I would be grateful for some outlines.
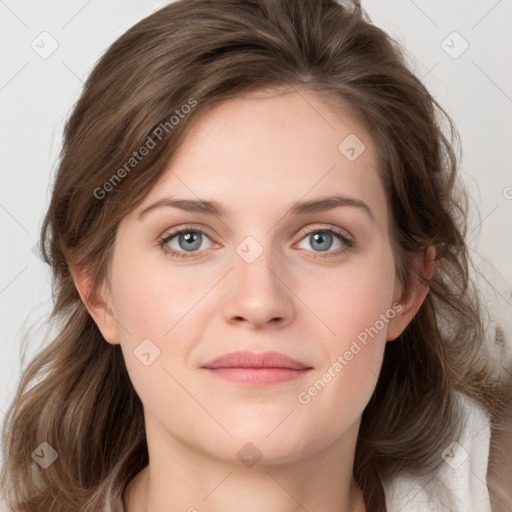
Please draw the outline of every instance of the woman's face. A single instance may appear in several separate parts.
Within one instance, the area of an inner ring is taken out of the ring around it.
[[[376,156],[370,135],[341,110],[308,91],[279,94],[253,94],[224,102],[207,113],[190,131],[168,171],[141,204],[120,225],[111,264],[107,315],[95,318],[107,342],[120,343],[131,380],[144,405],[148,438],[158,438],[165,446],[183,447],[226,461],[259,460],[269,463],[289,462],[330,447],[348,436],[356,437],[360,419],[375,387],[387,339],[394,339],[403,327],[390,243],[386,194],[378,177]],[[308,370],[243,369],[244,362],[232,363],[237,369],[207,369],[206,363],[234,351],[277,352],[302,362]],[[222,212],[211,213],[213,202]]]

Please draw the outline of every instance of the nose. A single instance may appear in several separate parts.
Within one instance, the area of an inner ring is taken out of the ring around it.
[[[234,267],[227,277],[228,292],[223,309],[224,318],[229,323],[238,325],[244,323],[254,329],[261,329],[270,326],[274,328],[281,328],[293,321],[295,310],[293,300],[293,293],[282,266],[277,266],[269,251],[264,250],[255,261],[249,263],[237,254],[234,255]]]

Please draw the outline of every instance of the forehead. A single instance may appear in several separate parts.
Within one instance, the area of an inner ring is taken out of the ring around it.
[[[144,204],[166,195],[178,196],[193,199],[210,199],[233,206],[233,210],[261,211],[263,204],[290,204],[298,200],[337,193],[351,196],[372,204],[377,216],[386,218],[386,197],[378,173],[374,145],[370,135],[344,104],[324,95],[302,90],[267,90],[254,92],[230,99],[207,109],[188,128],[187,134],[171,161],[168,170],[150,193]]]

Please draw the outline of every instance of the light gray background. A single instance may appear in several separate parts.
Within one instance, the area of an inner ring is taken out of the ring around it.
[[[1,176],[0,199],[0,312],[1,316],[0,401],[0,421],[12,397],[19,376],[21,340],[24,333],[29,339],[27,359],[36,353],[44,339],[44,321],[51,308],[50,272],[38,257],[34,248],[50,193],[49,187],[56,165],[64,122],[79,94],[84,80],[103,51],[129,27],[168,2],[152,0],[119,0],[107,2],[96,0],[53,0],[49,3],[30,0],[0,0],[0,168]],[[401,40],[407,49],[412,67],[453,118],[461,134],[463,151],[462,175],[481,213],[480,217],[473,215],[469,240],[475,261],[479,266],[477,278],[489,304],[492,323],[502,322],[511,336],[512,298],[512,55],[512,0],[362,0],[363,5],[375,23]],[[43,59],[30,45],[37,46],[41,52],[51,49],[52,38],[58,43],[57,51]],[[466,40],[469,48],[455,59]],[[51,36],[39,35],[46,30]]]

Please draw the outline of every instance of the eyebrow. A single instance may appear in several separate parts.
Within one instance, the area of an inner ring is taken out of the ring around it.
[[[307,201],[300,201],[291,205],[289,212],[293,215],[301,215],[329,211],[335,208],[346,206],[358,208],[365,212],[374,223],[376,221],[372,211],[368,205],[362,200],[342,195],[335,195]],[[195,212],[222,217],[229,217],[229,212],[221,205],[214,201],[202,200],[177,199],[166,197],[158,200],[147,207],[138,214],[139,220],[150,211],[159,207],[175,207],[187,211]]]

